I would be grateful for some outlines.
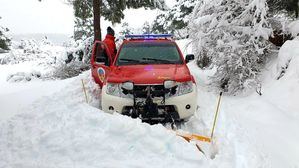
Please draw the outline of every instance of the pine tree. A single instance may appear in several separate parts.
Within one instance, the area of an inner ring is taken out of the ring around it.
[[[129,25],[127,22],[124,22],[121,27],[122,27],[121,32],[120,30],[120,35],[125,36],[123,35],[132,34],[133,30]]]
[[[186,36],[186,31],[183,29],[186,29],[189,22],[190,15],[192,12],[196,3],[201,0],[177,0],[176,4],[175,4],[171,10],[164,12],[163,12],[159,15],[158,15],[154,21],[152,31],[156,33],[170,33],[174,34],[179,37],[183,37]]]
[[[217,71],[212,78],[212,83],[230,93],[235,93],[241,90],[257,86],[259,73],[265,61],[270,46],[267,40],[272,31],[267,22],[267,5],[265,0],[202,0],[194,10],[193,17],[192,15],[193,20],[189,25],[194,48],[199,60],[207,58],[211,60],[212,66],[216,67]]]
[[[123,18],[124,18],[124,14],[123,11],[128,8],[138,8],[143,7],[152,9],[157,8],[162,9],[166,9],[166,6],[164,0],[113,0],[93,0],[94,2],[93,6],[94,12],[94,30],[95,34],[94,35],[95,39],[97,39],[101,40],[100,29],[100,23],[99,18],[102,16],[106,19],[110,21],[114,24],[115,23],[120,23]]]
[[[170,28],[170,23],[168,19],[167,21],[168,15],[167,17],[166,13],[161,13],[163,14],[159,14],[155,19],[152,26],[152,32],[157,34],[160,33],[173,33],[173,32]]]
[[[74,13],[75,18],[74,37],[75,40],[83,39],[84,40],[87,38],[92,36],[93,32],[93,22],[92,15],[93,17],[92,10],[92,1],[90,0],[75,0],[71,3],[73,3]]]
[[[145,34],[150,34],[151,32],[150,33],[151,27],[148,21],[147,21],[143,24],[142,29],[142,33]]]
[[[77,39],[83,37],[89,36],[93,30],[94,38],[95,39],[101,40],[101,35],[100,18],[103,17],[107,20],[111,21],[113,25],[115,23],[120,23],[124,16],[123,11],[128,8],[138,8],[143,7],[152,9],[157,8],[162,9],[166,9],[166,6],[164,0],[68,0],[68,2],[74,6],[74,11],[76,19],[75,22],[75,36]]]

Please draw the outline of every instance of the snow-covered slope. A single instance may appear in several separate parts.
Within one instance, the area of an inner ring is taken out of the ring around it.
[[[287,41],[281,48],[279,52],[278,57],[270,62],[264,72],[264,79],[262,87],[262,97],[255,93],[246,97],[229,97],[225,96],[222,103],[221,112],[218,128],[218,139],[220,142],[228,135],[232,133],[233,137],[227,137],[230,142],[234,144],[233,146],[238,154],[243,151],[245,155],[239,155],[236,161],[244,160],[248,161],[261,156],[260,164],[263,163],[265,167],[299,167],[299,135],[298,131],[299,125],[299,109],[298,105],[299,95],[299,71],[298,67],[299,63],[299,41],[298,40]],[[281,73],[283,67],[284,75],[278,80],[277,78]],[[240,165],[236,167],[259,167],[257,166]],[[248,155],[256,148],[256,155]],[[210,97],[210,93],[203,91],[206,97]],[[202,102],[202,106],[206,106],[209,102]],[[198,76],[205,76],[203,74]]]
[[[297,39],[291,41],[287,41],[281,48],[277,57],[272,60],[265,69],[263,77],[262,92],[262,97],[255,93],[246,97],[238,96],[234,97],[228,96],[223,97],[217,133],[216,131],[217,142],[228,141],[229,143],[228,151],[233,149],[237,155],[234,159],[238,164],[234,167],[269,167],[273,168],[290,167],[299,167],[299,135],[298,131],[299,125],[299,109],[298,105],[299,95],[299,71],[298,67],[299,63],[299,40]],[[200,87],[199,92],[199,100],[200,110],[198,115],[202,117],[202,121],[211,127],[211,122],[212,114],[208,114],[209,111],[213,112],[216,102],[213,102],[211,97],[216,100],[212,93],[207,91],[207,76],[212,72],[198,70],[195,66],[191,69],[197,77],[197,81]],[[228,147],[223,145],[219,149]],[[258,163],[255,162],[258,158]],[[226,150],[224,153],[228,154]]]
[[[279,57],[270,62],[265,71],[262,89],[262,97],[255,93],[245,97],[237,96],[233,97],[223,96],[216,130],[214,143],[206,149],[206,156],[199,152],[193,143],[189,143],[177,136],[171,131],[161,125],[150,126],[141,122],[118,114],[110,115],[93,106],[98,106],[98,100],[91,97],[97,94],[96,87],[92,81],[88,71],[75,78],[59,81],[44,81],[38,80],[27,83],[7,83],[4,76],[21,65],[1,65],[0,83],[2,87],[0,93],[0,167],[121,167],[225,167],[248,168],[257,167],[276,168],[287,167],[293,168],[299,166],[298,132],[299,124],[298,109],[296,103],[299,97],[298,88],[299,78],[298,63],[298,52],[295,46],[298,46],[298,41],[294,40],[286,43],[282,48]],[[212,70],[201,70],[192,62],[190,68],[197,81],[199,97],[198,103],[200,107],[193,118],[182,127],[183,130],[204,135],[210,134],[218,94],[211,92],[207,84]],[[84,95],[82,90],[81,79],[85,81],[88,91],[89,104],[85,103]],[[276,80],[281,73],[281,65],[285,65],[285,60],[289,60],[283,76]],[[183,46],[187,42],[179,42]],[[21,104],[21,108],[14,108]]]

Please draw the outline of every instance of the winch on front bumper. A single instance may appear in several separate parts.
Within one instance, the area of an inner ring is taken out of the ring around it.
[[[197,107],[197,100],[196,85],[193,83],[189,83],[189,87],[191,88],[187,93],[181,94],[179,85],[174,86],[169,88],[165,88],[164,85],[134,85],[133,90],[127,90],[122,87],[121,84],[108,84],[103,86],[102,91],[102,109],[106,112],[112,113],[116,111],[116,112],[133,117],[134,118],[139,118],[143,120],[169,122],[184,120],[190,118],[194,113]]]

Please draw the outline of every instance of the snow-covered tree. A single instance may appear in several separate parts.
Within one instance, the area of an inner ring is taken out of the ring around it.
[[[154,21],[153,20],[152,29],[152,33],[157,33],[155,34],[162,33],[171,33],[170,29],[169,31],[169,26],[170,24],[168,20],[167,19],[166,13],[162,13],[157,16],[156,17]]]
[[[189,22],[190,17],[189,17],[193,10],[196,3],[200,1],[201,0],[176,0],[176,4],[170,10],[163,12],[157,16],[153,23],[152,30],[155,33],[170,33],[174,34],[178,37],[182,37],[186,36],[186,28]]]
[[[142,29],[142,33],[145,34],[150,34],[151,32],[151,27],[148,21],[147,21],[143,24]]]
[[[270,46],[267,40],[272,31],[267,22],[267,5],[266,0],[204,0],[199,2],[193,12],[192,21],[189,25],[190,31],[190,36],[193,42],[195,53],[198,53],[198,63],[204,66],[208,66],[209,60],[212,65],[217,68],[217,71],[212,78],[212,83],[230,93],[235,93],[238,91],[255,86],[258,82],[258,76],[266,57],[268,50]],[[205,65],[202,64],[202,60],[207,61]]]
[[[120,23],[124,16],[123,11],[128,8],[138,8],[143,7],[152,9],[156,8],[163,9],[167,8],[165,4],[164,0],[107,0],[66,0],[74,6],[75,18],[76,16],[75,25],[76,23],[75,29],[75,33],[77,32],[78,36],[85,36],[85,34],[90,35],[92,31],[94,35],[94,39],[98,39],[101,40],[101,35],[100,18],[103,17],[107,20],[113,23]],[[76,33],[75,36],[76,38]]]
[[[131,28],[127,22],[122,23],[122,24],[121,28],[122,26],[120,33],[121,36],[123,36],[127,34],[132,34],[133,29]]]
[[[6,34],[9,30],[10,29],[0,26],[0,53],[2,49],[3,50],[9,50],[10,40],[10,39]],[[1,20],[1,16],[0,18]]]
[[[84,40],[87,38],[92,36],[93,34],[93,22],[92,15],[93,17],[92,10],[92,1],[90,0],[74,0],[73,2],[73,6],[75,19],[74,34],[74,39],[76,40],[80,40],[78,39]]]
[[[272,14],[282,13],[287,13],[291,16],[293,16],[297,18],[299,17],[299,0],[267,0],[268,6],[269,6],[269,10],[271,13]]]

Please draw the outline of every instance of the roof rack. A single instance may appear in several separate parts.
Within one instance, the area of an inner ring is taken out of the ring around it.
[[[149,39],[147,40],[154,39],[152,40],[157,39],[172,39],[173,35],[171,34],[143,34],[141,35],[125,35],[125,39]]]

